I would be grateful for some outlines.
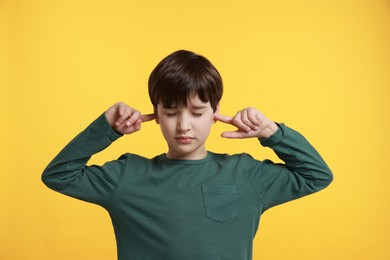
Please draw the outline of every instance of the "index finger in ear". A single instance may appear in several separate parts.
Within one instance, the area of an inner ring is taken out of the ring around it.
[[[153,112],[152,114],[149,114],[141,115],[140,118],[142,122],[145,122],[153,120],[157,117],[156,116]]]
[[[217,113],[217,114],[214,115],[214,119],[218,121],[219,121],[230,124],[232,123],[233,118],[229,116],[225,116]]]

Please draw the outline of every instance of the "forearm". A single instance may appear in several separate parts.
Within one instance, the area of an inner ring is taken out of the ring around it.
[[[78,135],[51,161],[42,174],[42,180],[49,188],[56,190],[61,190],[76,177],[85,171],[86,165],[92,155],[99,152],[104,149],[120,136],[111,129],[103,115],[102,115],[94,121],[94,122]]]
[[[257,191],[260,199],[264,205],[263,211],[269,208],[316,192],[326,187],[331,183],[333,176],[328,166],[314,148],[302,135],[280,123],[278,130],[273,135],[266,139],[259,140],[263,146],[270,147],[285,164],[278,164],[268,160],[264,161],[256,167],[253,167],[249,172],[249,177]]]
[[[314,192],[322,189],[329,185],[333,178],[332,173],[327,165],[315,148],[299,133],[281,123],[279,131],[269,138],[270,139],[261,140],[261,145],[268,146],[273,149],[279,158],[285,162],[285,166],[286,168],[302,177],[309,183],[313,185]]]

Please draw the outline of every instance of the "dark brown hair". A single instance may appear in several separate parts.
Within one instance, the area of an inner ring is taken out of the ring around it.
[[[150,99],[156,111],[158,103],[167,108],[174,106],[187,106],[189,98],[198,95],[201,101],[206,102],[210,102],[212,108],[215,111],[222,96],[223,90],[222,78],[217,70],[208,59],[202,56],[186,50],[180,50],[172,53],[162,60],[155,68],[150,75],[148,85]]]

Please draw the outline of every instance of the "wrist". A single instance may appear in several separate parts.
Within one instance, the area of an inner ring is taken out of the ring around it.
[[[261,136],[258,137],[262,139],[267,139],[271,137],[278,129],[278,125],[275,122],[271,121],[261,132]]]

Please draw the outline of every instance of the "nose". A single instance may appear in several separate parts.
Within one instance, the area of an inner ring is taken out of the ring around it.
[[[189,116],[185,114],[182,114],[178,117],[177,126],[178,131],[182,132],[186,132],[190,130],[191,129],[191,125],[190,118]]]

